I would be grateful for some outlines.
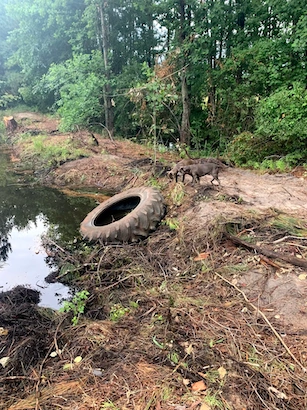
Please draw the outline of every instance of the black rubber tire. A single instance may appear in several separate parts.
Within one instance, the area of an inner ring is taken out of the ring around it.
[[[80,231],[83,237],[90,241],[99,241],[102,243],[112,243],[135,242],[148,236],[151,231],[155,230],[157,225],[163,217],[165,213],[165,207],[163,197],[157,189],[149,187],[141,187],[139,188],[133,188],[116,195],[102,203],[89,213],[80,225]]]

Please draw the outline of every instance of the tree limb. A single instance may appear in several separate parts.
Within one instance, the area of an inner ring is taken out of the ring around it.
[[[240,239],[235,236],[226,233],[225,236],[235,244],[257,252],[257,253],[262,254],[268,257],[276,259],[280,259],[284,261],[293,265],[305,268],[307,268],[307,260],[305,259],[301,259],[287,255],[267,249],[264,248],[247,242]]]

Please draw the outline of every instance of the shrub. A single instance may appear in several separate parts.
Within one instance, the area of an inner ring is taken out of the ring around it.
[[[302,154],[300,159],[306,158],[307,128],[307,94],[305,86],[300,83],[294,83],[293,86],[282,88],[268,97],[259,102],[255,115],[256,126],[255,135],[271,142],[271,146],[270,155],[275,154],[283,156],[294,154],[298,160],[298,153]]]
[[[75,54],[72,59],[68,60],[64,63],[56,65],[56,64],[51,65],[48,72],[42,79],[39,86],[47,93],[51,91],[55,94],[58,112],[61,117],[61,130],[66,131],[73,130],[79,127],[86,127],[90,122],[100,120],[103,111],[102,90],[106,80],[102,69],[103,65],[102,56],[100,52],[94,52],[91,54]]]
[[[248,132],[243,132],[234,138],[229,144],[226,151],[229,159],[236,165],[242,166],[246,165],[250,165],[252,163],[260,162],[267,156],[275,150],[273,141],[266,140],[265,137]]]
[[[258,106],[255,113],[255,119],[256,127],[254,133],[246,132],[240,134],[233,139],[227,148],[229,157],[236,165],[253,165],[260,168],[269,167],[267,168],[282,170],[306,161],[307,157],[307,93],[305,87],[301,83],[296,83],[289,87],[284,87],[259,102]]]

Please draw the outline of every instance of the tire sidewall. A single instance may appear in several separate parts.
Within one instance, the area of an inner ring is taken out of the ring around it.
[[[95,239],[99,239],[99,236],[102,236],[104,231],[109,230],[119,230],[119,228],[125,224],[129,225],[131,220],[135,217],[136,218],[141,209],[146,205],[150,198],[159,195],[159,196],[163,202],[163,198],[157,189],[149,187],[142,187],[140,188],[132,188],[116,195],[100,204],[89,213],[80,225],[80,231],[84,238],[88,237]],[[95,225],[95,221],[100,214],[104,212],[109,208],[122,200],[131,198],[139,196],[140,200],[139,204],[122,218],[109,224],[98,226]]]

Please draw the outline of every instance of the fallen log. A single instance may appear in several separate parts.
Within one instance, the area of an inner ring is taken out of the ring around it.
[[[301,259],[287,255],[264,248],[260,246],[254,245],[245,241],[242,240],[235,236],[225,233],[225,236],[235,244],[243,247],[247,249],[255,251],[259,254],[265,255],[266,256],[270,258],[279,259],[296,266],[307,268],[307,260],[305,259]]]

